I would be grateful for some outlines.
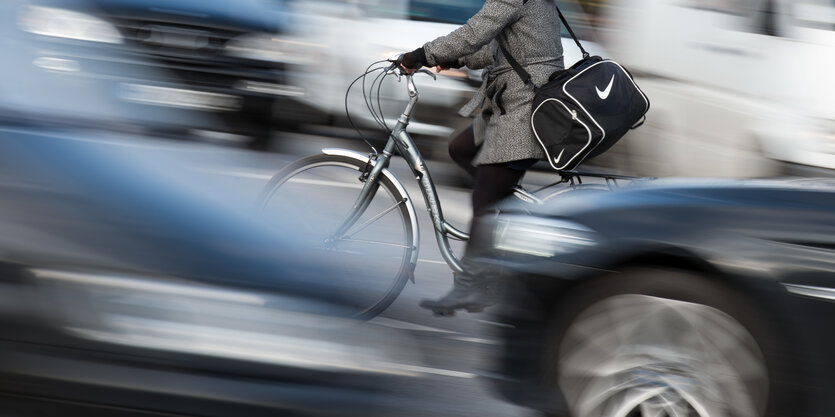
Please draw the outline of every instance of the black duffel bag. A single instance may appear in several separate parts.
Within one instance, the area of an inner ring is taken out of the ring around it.
[[[556,170],[572,170],[582,162],[607,150],[630,130],[641,125],[649,108],[649,101],[634,81],[630,73],[618,63],[598,56],[588,55],[558,8],[559,16],[583,54],[583,58],[568,69],[555,72],[547,83],[540,87],[533,86],[528,74],[499,42],[500,46],[508,61],[525,83],[531,85],[536,92],[532,105],[531,122],[535,136],[545,151],[549,164]]]

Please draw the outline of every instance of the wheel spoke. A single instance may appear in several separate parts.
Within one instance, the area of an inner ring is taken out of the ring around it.
[[[387,214],[405,204],[406,200],[405,199],[397,201],[391,206],[385,209],[381,212],[366,221],[351,232],[344,235],[343,238],[348,239],[352,237],[361,231],[365,229],[375,222],[380,219]]]
[[[281,218],[293,218],[302,229],[297,238],[300,244],[311,245],[322,250],[311,251],[311,255],[322,256],[322,260],[343,266],[344,272],[341,277],[346,297],[356,309],[356,316],[368,319],[378,314],[394,300],[408,280],[414,265],[410,260],[417,249],[413,213],[406,195],[392,180],[388,174],[380,176],[374,193],[368,196],[367,207],[352,220],[351,224],[341,224],[357,201],[359,191],[367,184],[359,177],[369,163],[348,156],[336,155],[313,155],[287,165],[269,181],[259,196],[259,203],[265,213]]]
[[[645,402],[640,405],[639,409],[642,417],[669,417],[666,412],[663,408],[649,402]]]
[[[618,396],[620,398],[613,404],[615,405],[611,411],[607,414],[613,417],[626,417],[643,403],[663,393],[667,389],[664,387],[654,387],[656,388],[642,389],[631,389],[624,393]]]
[[[407,249],[411,247],[407,245],[390,242],[376,241],[360,239],[349,239],[343,238],[339,241],[348,242],[361,243],[375,245],[379,245],[388,246]]]
[[[757,400],[767,380],[761,355],[753,338],[734,318],[710,306],[637,294],[623,294],[604,299],[588,307],[567,330],[562,340],[559,363],[559,383],[575,415],[582,417],[756,417],[763,404]]]

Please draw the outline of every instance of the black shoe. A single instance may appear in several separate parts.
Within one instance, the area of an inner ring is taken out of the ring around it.
[[[466,274],[456,274],[455,276],[453,289],[443,297],[437,300],[424,299],[419,303],[420,307],[432,310],[435,315],[442,316],[453,316],[456,310],[463,309],[473,313],[482,311],[487,307],[496,303],[496,297],[495,292],[490,280]]]

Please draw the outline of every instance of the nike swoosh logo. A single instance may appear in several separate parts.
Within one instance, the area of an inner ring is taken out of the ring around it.
[[[564,152],[564,149],[562,149],[559,155],[554,158],[554,164],[559,164],[559,163]]]
[[[613,85],[614,77],[616,75],[613,74],[611,79],[606,88],[602,91],[596,86],[595,87],[597,93],[600,98],[604,100],[608,97],[611,91],[611,89]]]

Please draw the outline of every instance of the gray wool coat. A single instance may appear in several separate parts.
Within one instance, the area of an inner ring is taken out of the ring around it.
[[[484,82],[472,100],[459,112],[464,116],[475,116],[473,124],[476,140],[481,146],[473,164],[478,165],[499,163],[532,158],[540,159],[545,156],[534,135],[530,122],[531,104],[534,94],[533,88],[524,84],[519,76],[512,68],[498,46],[498,40],[503,39],[507,50],[525,69],[531,76],[534,84],[538,86],[544,84],[552,73],[564,67],[561,42],[559,17],[552,0],[486,0],[484,6],[463,25],[447,35],[426,43],[424,47],[428,66],[457,62],[471,69],[484,69]]]

